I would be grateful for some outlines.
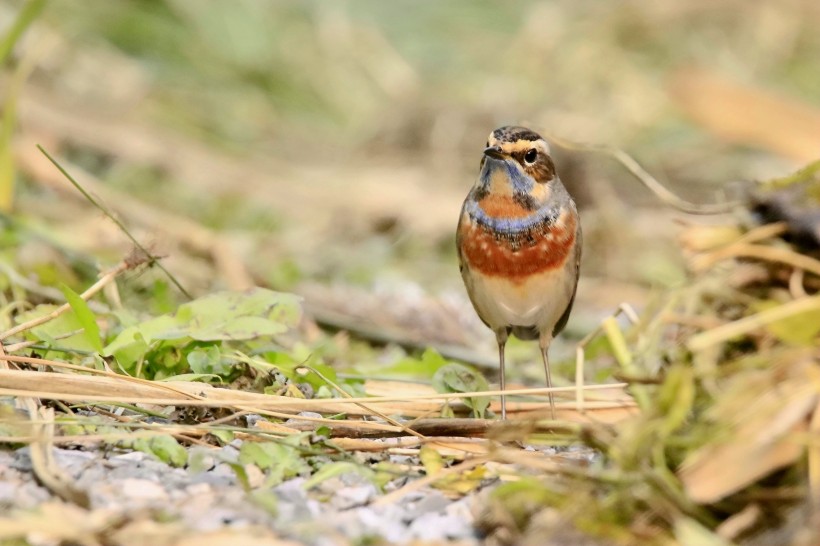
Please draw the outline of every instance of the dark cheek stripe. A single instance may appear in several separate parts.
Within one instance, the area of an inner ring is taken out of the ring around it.
[[[565,227],[554,225],[548,228],[535,244],[528,246],[518,241],[498,237],[491,232],[471,224],[462,224],[460,243],[463,257],[468,267],[485,275],[503,277],[515,281],[522,282],[529,276],[563,267],[571,253],[575,242],[576,223],[570,216]]]

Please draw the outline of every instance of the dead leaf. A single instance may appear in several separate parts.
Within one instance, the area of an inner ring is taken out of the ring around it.
[[[709,131],[730,143],[755,146],[802,162],[816,161],[820,147],[820,110],[794,98],[774,93],[730,80],[719,74],[698,68],[690,68],[675,73],[668,86],[671,94],[686,112]]]
[[[764,372],[747,373],[737,377],[734,385],[724,393],[724,401],[713,408],[710,417],[733,427],[720,442],[710,444],[688,456],[678,472],[686,492],[695,502],[704,503],[715,502],[747,486],[777,469],[795,462],[806,448],[795,437],[808,429],[808,415],[815,407],[818,397],[817,386],[810,381],[810,363],[794,364],[789,370],[786,366],[776,366]],[[792,373],[790,377],[775,379],[782,373]]]

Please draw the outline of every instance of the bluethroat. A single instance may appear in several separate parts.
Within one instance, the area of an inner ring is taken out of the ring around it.
[[[506,126],[494,130],[490,135],[481,159],[479,176],[463,204],[457,230],[457,247],[461,274],[471,301],[481,320],[495,333],[498,346],[501,390],[505,390],[505,345],[510,334],[522,340],[538,339],[548,387],[552,387],[548,355],[548,349],[553,339],[566,325],[574,300],[579,274],[582,234],[576,205],[557,175],[547,142],[535,132],[524,127]],[[506,420],[506,396],[501,395],[501,418]],[[554,398],[551,392],[549,397],[552,419],[556,418]]]

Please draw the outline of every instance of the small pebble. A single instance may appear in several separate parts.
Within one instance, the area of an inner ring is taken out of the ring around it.
[[[142,479],[127,479],[122,481],[119,485],[122,495],[134,500],[147,500],[166,501],[168,498],[168,494],[162,486],[154,481]]]

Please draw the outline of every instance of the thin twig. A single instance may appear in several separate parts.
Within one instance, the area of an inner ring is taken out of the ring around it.
[[[121,221],[96,199],[85,190],[39,143],[37,147],[46,157],[69,181],[89,202],[97,208],[119,228],[145,257],[151,265],[156,265],[169,279],[177,288],[181,293],[189,299],[194,299],[191,295],[181,284],[176,277],[161,264],[158,257],[152,254],[135,238]]]
[[[599,153],[610,156],[624,167],[661,201],[665,204],[688,214],[705,215],[722,214],[730,212],[739,205],[740,201],[735,201],[713,204],[695,204],[681,198],[668,189],[648,172],[633,158],[621,149],[577,143],[555,136],[550,136],[551,141],[563,148],[571,150]]]
[[[400,427],[406,433],[417,437],[421,439],[427,439],[424,435],[419,433],[389,416],[377,410],[375,410],[362,403],[357,403],[356,405],[366,411],[371,412],[392,425]],[[303,366],[317,375],[335,390],[344,398],[354,398],[349,393],[316,369],[308,366]]]

